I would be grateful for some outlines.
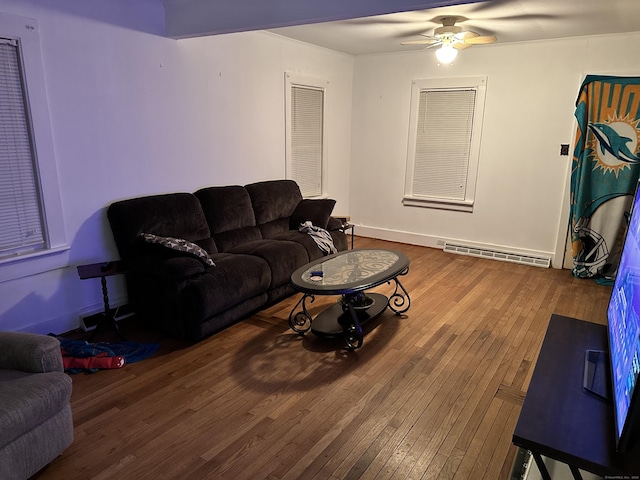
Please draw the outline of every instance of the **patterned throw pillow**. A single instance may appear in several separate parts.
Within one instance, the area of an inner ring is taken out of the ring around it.
[[[204,263],[209,266],[215,266],[215,264],[205,249],[193,243],[183,239],[171,237],[163,237],[148,233],[142,233],[141,236],[143,240],[149,243],[161,245],[170,249],[186,253],[199,258]]]

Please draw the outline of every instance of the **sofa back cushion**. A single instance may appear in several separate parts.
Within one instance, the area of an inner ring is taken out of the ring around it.
[[[209,228],[199,201],[192,193],[171,193],[169,194],[155,195],[124,200],[113,203],[108,207],[107,214],[118,250],[122,260],[129,261],[142,254],[148,247],[141,238],[141,234],[148,233],[160,236],[180,238],[195,243],[210,253],[217,253],[217,249],[211,237]]]
[[[200,202],[212,236],[220,252],[227,252],[240,245],[255,240],[263,239],[261,233],[257,226],[250,197],[246,189],[241,186],[222,186],[218,187],[209,187],[198,190],[195,195]]]
[[[289,229],[290,217],[302,199],[302,195],[296,182],[289,180],[273,180],[260,182],[247,185],[246,189],[251,199],[255,216],[256,223],[262,233],[263,238],[270,238]]]

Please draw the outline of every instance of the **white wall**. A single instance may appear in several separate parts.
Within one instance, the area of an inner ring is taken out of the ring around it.
[[[88,4],[71,0],[0,0],[0,12],[34,18],[38,23],[65,227],[70,246],[68,267],[0,283],[0,329],[60,333],[76,327],[79,312],[101,308],[99,280],[78,280],[76,265],[118,258],[105,215],[106,206],[117,199],[174,191],[193,191],[205,185],[242,184],[284,176],[284,70],[329,79],[329,194],[338,200],[335,212],[349,214],[360,226],[355,233],[430,245],[440,238],[454,238],[536,252],[552,253],[558,233],[569,157],[559,157],[559,144],[573,142],[573,104],[584,72],[629,71],[640,55],[634,48],[640,35],[598,37],[516,45],[482,46],[462,52],[453,69],[437,68],[429,52],[353,57],[259,32],[175,41],[163,37],[162,10],[156,0],[95,0]],[[411,79],[450,76],[489,76],[475,211],[471,214],[401,206],[407,143]],[[123,279],[110,278],[110,291],[115,302],[125,300]]]
[[[554,256],[559,231],[565,232],[566,218],[562,209],[570,157],[559,156],[561,142],[573,144],[574,131],[573,114],[575,100],[585,72],[619,72],[639,63],[640,53],[636,47],[640,34],[632,34],[501,45],[479,46],[460,52],[454,66],[438,67],[432,50],[394,54],[362,56],[356,58],[353,111],[354,119],[350,195],[351,216],[361,234],[436,247],[439,239],[452,239],[471,244],[480,244],[516,252]],[[405,206],[401,203],[404,185],[411,83],[412,79],[486,75],[488,79],[475,207],[473,213],[466,213]]]
[[[189,119],[183,145],[194,166],[211,171],[212,175],[201,177],[201,185],[259,181],[285,177],[284,97],[285,93],[285,71],[326,79],[328,83],[326,95],[328,150],[328,192],[337,202],[334,211],[349,212],[349,171],[351,140],[351,106],[353,75],[353,57],[280,37],[266,32],[254,32],[179,40],[178,45],[187,75],[181,98]]]
[[[69,244],[69,266],[0,283],[0,329],[60,333],[78,326],[78,313],[86,308],[99,309],[101,305],[100,280],[79,281],[76,265],[107,260],[114,257],[115,250],[104,212],[105,206],[116,198],[168,189],[167,178],[176,177],[177,188],[184,188],[186,181],[178,168],[172,167],[169,160],[177,149],[178,135],[173,133],[171,125],[175,120],[172,96],[180,82],[181,72],[174,67],[178,54],[176,42],[159,36],[163,30],[162,10],[149,1],[137,2],[134,7],[124,0],[98,0],[89,8],[81,2],[33,0],[0,1],[0,12],[34,18],[38,25],[52,133],[67,240]],[[113,299],[122,298],[122,279],[109,279]],[[0,268],[10,269],[16,266],[3,264]],[[162,164],[166,173],[155,168]]]
[[[0,330],[18,330],[61,333],[77,327],[79,312],[101,309],[102,299],[99,279],[79,281],[75,266],[118,258],[106,217],[106,207],[115,200],[147,194],[195,190],[203,185],[242,183],[284,177],[284,69],[314,71],[330,78],[332,122],[339,126],[331,130],[330,192],[344,211],[348,210],[348,166],[350,142],[350,106],[353,60],[349,56],[285,40],[267,33],[249,33],[226,37],[179,41],[163,38],[162,6],[159,1],[95,0],[88,5],[74,0],[0,0],[0,12],[36,19],[39,29],[52,132],[67,237],[70,246],[68,267],[0,283]],[[123,278],[112,277],[109,281],[112,304],[126,299]],[[253,134],[252,140],[246,140],[245,131]]]

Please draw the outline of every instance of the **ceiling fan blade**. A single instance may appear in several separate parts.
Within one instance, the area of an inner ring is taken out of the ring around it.
[[[423,33],[418,33],[422,36],[427,38],[423,40],[416,40],[403,42],[402,45],[427,45],[431,47],[445,44],[449,45],[458,50],[463,50],[475,45],[491,44],[497,41],[496,35],[480,35],[479,33],[469,30],[464,30],[460,27],[455,26],[456,22],[464,17],[457,17],[449,16],[447,17],[439,17],[438,20],[443,26],[435,29],[433,36]]]
[[[562,16],[558,15],[528,13],[524,13],[524,14],[504,16],[498,17],[493,20],[500,21],[528,21],[549,20],[562,19]]]
[[[474,45],[478,45],[491,44],[497,42],[497,37],[494,35],[489,35],[485,36],[474,36],[467,38],[465,38],[461,41],[465,44]]]

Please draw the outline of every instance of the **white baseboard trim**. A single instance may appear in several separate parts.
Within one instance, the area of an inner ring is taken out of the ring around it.
[[[53,333],[57,335],[61,335],[74,330],[83,328],[82,317],[104,311],[104,307],[102,302],[98,302],[85,306],[75,313],[71,312],[70,313],[43,321],[17,327],[16,331],[31,333],[45,334]],[[109,296],[109,303],[111,308],[118,307],[127,304],[128,300],[126,295],[118,295],[113,297]]]
[[[58,335],[60,335],[79,328],[79,317],[71,314],[51,319],[41,322],[19,327],[17,331],[29,333],[33,333],[45,335],[52,333]]]
[[[355,225],[355,235],[360,236],[402,243],[442,249],[444,248],[445,243],[456,244],[461,244],[477,248],[491,250],[496,250],[518,255],[533,257],[543,257],[550,258],[551,262],[551,267],[561,269],[562,267],[562,259],[560,259],[560,264],[556,266],[555,253],[551,251],[543,251],[526,249],[510,246],[477,242],[471,240],[446,237],[437,237],[429,235],[359,225]]]

